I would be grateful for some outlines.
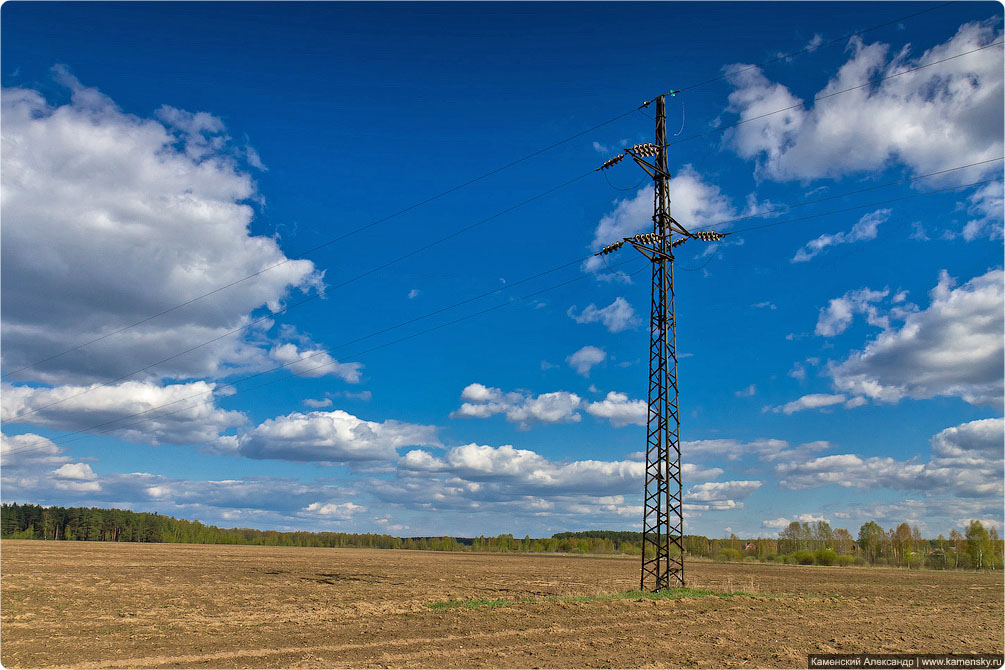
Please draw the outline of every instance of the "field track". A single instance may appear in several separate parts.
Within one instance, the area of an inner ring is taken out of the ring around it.
[[[614,593],[637,588],[638,560],[629,558],[195,545],[8,541],[2,541],[2,622],[0,659],[5,667],[137,668],[142,667],[463,667],[806,667],[806,654],[816,652],[1001,653],[1003,646],[1003,574],[700,563],[688,563],[689,586],[725,591],[739,590],[780,597],[701,598],[676,601],[611,600],[587,602],[547,601],[549,597]],[[432,610],[427,605],[447,599],[530,599],[509,606]]]

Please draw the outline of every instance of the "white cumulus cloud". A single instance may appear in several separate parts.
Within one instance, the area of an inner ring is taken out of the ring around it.
[[[886,457],[863,457],[856,454],[839,454],[809,459],[799,459],[778,463],[776,469],[781,487],[803,489],[831,485],[853,488],[915,490],[937,495],[947,493],[960,498],[1001,499],[1003,492],[1003,470],[1005,463],[1002,446],[1005,441],[1005,419],[996,418],[975,421],[945,429],[931,439],[931,458],[926,463],[918,460],[901,461]]]
[[[330,411],[296,412],[265,421],[239,437],[237,450],[240,455],[250,458],[335,463],[393,460],[397,458],[396,449],[406,446],[439,446],[436,427],[389,420],[382,422],[367,421],[341,410]]]
[[[337,504],[333,503],[314,502],[302,509],[302,515],[344,520],[350,518],[354,515],[366,511],[366,507],[349,502]]]
[[[591,369],[596,365],[606,360],[607,355],[604,350],[594,346],[588,345],[578,350],[570,356],[566,358],[567,363],[579,374],[588,377]]]
[[[846,396],[842,394],[807,394],[795,400],[778,407],[772,408],[775,413],[779,412],[790,415],[796,412],[811,409],[819,409],[843,403],[847,400]]]
[[[461,397],[464,401],[458,409],[451,413],[451,418],[486,418],[503,413],[508,421],[518,424],[524,430],[536,423],[552,424],[556,423],[577,422],[581,420],[581,415],[577,411],[583,402],[577,394],[561,391],[551,392],[535,395],[522,391],[504,392],[498,388],[490,387],[477,383],[469,384],[462,392]]]
[[[89,465],[84,463],[74,463],[72,464],[65,464],[53,471],[53,475],[57,478],[63,479],[80,480],[95,480],[97,477]]]
[[[245,333],[226,334],[250,324],[253,315],[279,311],[291,293],[322,289],[322,275],[309,260],[288,260],[274,238],[249,233],[258,195],[254,181],[237,157],[247,154],[233,146],[220,120],[204,112],[190,113],[164,106],[155,120],[126,114],[98,90],[85,87],[64,70],[57,70],[57,80],[71,92],[70,103],[52,106],[38,90],[6,88],[2,96],[2,237],[3,369],[12,371],[125,327],[195,297],[259,272],[257,277],[17,374],[18,379],[54,384],[83,384],[117,378],[164,359],[166,352],[180,352],[210,342],[142,373],[149,380],[215,377],[269,366],[268,319]]]
[[[618,332],[637,326],[640,322],[631,305],[623,297],[617,297],[611,304],[603,308],[598,308],[592,303],[585,308],[577,316],[575,304],[566,313],[579,324],[588,323],[601,322],[611,333]]]
[[[684,496],[684,507],[693,511],[718,511],[741,508],[744,503],[738,502],[752,494],[763,484],[759,481],[751,480],[743,481],[709,482],[696,485],[687,490]]]
[[[884,81],[820,100],[810,107],[783,85],[769,81],[759,68],[746,69],[728,78],[735,89],[730,95],[730,110],[746,122],[728,131],[725,140],[740,156],[757,161],[758,175],[776,180],[806,180],[879,170],[895,162],[905,165],[917,175],[1000,157],[1003,150],[1003,72],[1002,48],[996,47],[973,51],[1001,40],[1002,33],[993,20],[963,24],[953,37],[913,58],[909,46],[891,55],[888,45],[851,38],[849,59],[816,96],[821,97],[891,75],[899,74]],[[970,194],[972,220],[965,235],[1001,236],[1002,209],[993,205],[1000,198],[1001,181]],[[1000,175],[1001,163],[994,163],[941,177],[942,183],[965,184],[987,175]],[[971,51],[968,55],[934,64],[941,60]],[[786,112],[768,115],[777,110],[791,107]],[[931,66],[911,72],[905,71],[925,65]],[[746,66],[734,65],[728,69],[741,70]]]
[[[318,377],[330,374],[337,376],[350,383],[358,383],[360,379],[360,371],[364,365],[356,362],[348,363],[341,363],[332,357],[324,350],[316,348],[300,349],[295,343],[285,343],[272,348],[270,355],[273,359],[295,374],[307,377]]]
[[[808,242],[800,248],[792,259],[792,262],[806,262],[824,251],[827,247],[875,239],[878,234],[878,227],[889,219],[891,209],[882,209],[865,215],[847,232],[840,232],[833,234],[825,234]]]
[[[246,419],[241,412],[219,409],[213,401],[220,395],[216,384],[199,381],[185,384],[160,385],[148,382],[126,382],[102,387],[97,385],[45,388],[3,384],[0,402],[0,415],[4,422],[24,423],[69,431],[85,431],[106,433],[131,442],[206,445],[215,443],[222,432],[245,423]]]
[[[626,394],[612,391],[607,394],[604,400],[587,404],[586,411],[593,416],[609,420],[613,426],[620,427],[631,425],[646,425],[648,414],[648,402],[641,400],[631,400]]]
[[[303,400],[304,404],[311,408],[318,409],[332,406],[333,402],[331,398],[328,397],[320,399],[312,399],[308,398]]]
[[[97,476],[87,463],[67,463],[52,471],[51,476],[51,481],[55,488],[63,491],[84,492],[88,493],[101,491],[102,488]]]
[[[845,331],[851,324],[856,314],[865,314],[868,324],[885,328],[889,323],[888,317],[880,313],[879,308],[874,304],[889,296],[889,290],[878,291],[864,288],[858,290],[850,291],[838,298],[832,299],[826,307],[820,310],[815,330],[816,335],[827,337],[832,337]]]
[[[938,396],[957,396],[972,404],[1002,407],[1004,354],[1002,334],[1005,330],[1005,295],[1002,270],[996,269],[972,279],[958,288],[946,272],[941,273],[938,284],[930,293],[931,303],[927,309],[906,315],[902,326],[889,328],[867,343],[863,350],[853,352],[845,361],[831,365],[829,371],[839,391],[883,402],[898,402],[902,397],[927,398]]]
[[[671,179],[669,187],[673,202],[673,216],[689,230],[701,229],[713,224],[718,224],[737,217],[738,213],[730,198],[723,193],[717,185],[704,180],[694,167],[688,164],[681,167]],[[602,217],[595,231],[591,247],[595,252],[606,245],[631,235],[652,230],[652,220],[654,188],[650,185],[639,190],[636,195],[615,202],[613,210]],[[601,257],[592,257],[584,265],[585,270],[597,272],[605,266]],[[757,207],[756,201],[748,199],[748,209]],[[728,225],[716,225],[716,230],[726,230]]]
[[[807,455],[832,448],[828,441],[815,441],[794,445],[784,440],[769,438],[761,438],[747,443],[734,439],[726,438],[705,440],[681,441],[681,453],[688,460],[723,459],[735,461],[751,456],[761,461],[771,462],[786,458],[801,458]]]
[[[39,435],[31,433],[23,433],[15,435],[0,434],[0,466],[5,470],[10,471],[63,464],[71,460],[66,456],[62,455],[63,450],[50,440]]]
[[[404,473],[441,473],[447,483],[462,487],[464,497],[486,498],[531,495],[604,495],[634,493],[641,483],[645,465],[637,461],[603,461],[589,460],[565,462],[552,461],[532,450],[514,448],[511,444],[496,447],[472,443],[448,449],[441,459],[420,450],[409,451],[398,463]]]

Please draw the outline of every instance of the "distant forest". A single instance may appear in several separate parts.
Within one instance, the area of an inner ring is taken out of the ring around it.
[[[48,507],[13,503],[0,507],[0,538],[16,539],[215,544],[343,548],[413,549],[417,550],[642,555],[642,533],[627,531],[603,531],[562,532],[546,538],[516,538],[511,534],[465,538],[443,537],[397,537],[388,534],[260,530],[245,528],[222,529],[212,525],[156,514],[117,509]],[[980,521],[972,521],[962,533],[954,529],[948,538],[924,539],[916,527],[903,523],[888,531],[871,521],[862,525],[856,537],[844,528],[832,529],[826,521],[807,523],[792,522],[776,538],[736,538],[712,539],[698,535],[684,535],[683,543],[685,555],[721,561],[752,561],[815,565],[886,565],[914,569],[1002,569],[1004,547],[995,527],[985,528]]]

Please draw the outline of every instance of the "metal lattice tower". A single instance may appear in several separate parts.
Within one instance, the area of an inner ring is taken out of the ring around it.
[[[667,151],[665,96],[658,96],[656,102],[656,129],[655,144],[636,145],[604,163],[600,170],[608,169],[629,155],[654,181],[653,231],[625,238],[602,249],[597,255],[609,254],[628,242],[652,262],[652,283],[650,329],[647,437],[644,499],[642,571],[639,588],[651,591],[684,586],[682,490],[674,290],[673,249],[690,239],[709,241],[721,239],[724,235],[710,231],[689,232],[670,215],[669,173]],[[652,101],[642,104],[648,108]]]

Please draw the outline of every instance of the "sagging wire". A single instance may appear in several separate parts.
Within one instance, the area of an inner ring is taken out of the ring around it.
[[[630,278],[632,275],[627,274],[622,271],[616,271],[609,265],[606,254],[601,256],[604,263],[608,270],[612,275],[626,278]]]
[[[131,418],[148,414],[157,410],[201,396],[211,395],[210,400],[197,403],[153,417],[159,419],[191,409],[213,403],[216,399],[212,391],[199,393],[99,424],[65,434],[56,438],[60,440],[59,445],[81,440],[96,434],[103,434],[142,423],[144,420],[90,433],[95,428],[100,428]],[[402,342],[410,340],[421,335],[441,329],[466,320],[528,299],[541,294],[585,279],[596,272],[590,271],[573,278],[506,302],[498,303],[480,311],[465,315],[453,320],[433,326],[424,330],[415,332],[395,340],[379,344],[369,349],[359,351],[345,358],[351,359],[359,357],[371,352]],[[279,382],[289,381],[316,370],[325,368],[338,363],[333,361],[302,370],[284,377],[277,377],[254,386],[239,389],[233,384],[252,378],[247,376],[244,380],[224,385],[233,389],[233,393],[228,394],[228,397],[247,392]],[[6,450],[5,455],[35,450],[48,441],[44,438],[39,441],[16,449]],[[554,268],[559,269],[587,260],[589,256]],[[641,271],[649,263],[644,263],[633,275]],[[302,361],[318,356],[314,354],[298,360]],[[550,270],[527,279],[536,278],[551,271]],[[617,264],[615,267],[631,262],[627,260]],[[259,376],[265,373],[257,373],[251,376]],[[504,289],[495,289],[492,294]],[[364,336],[354,341],[369,337]],[[413,322],[418,319],[412,319],[408,323]],[[443,308],[434,313],[442,312]],[[465,303],[474,299],[467,299]]]
[[[672,136],[676,137],[678,136],[683,132],[685,121],[685,114],[683,101],[681,98],[681,104],[682,118],[681,127],[679,131]]]
[[[681,126],[679,132],[673,133],[673,137],[681,136],[685,125],[685,112],[684,108],[683,101],[681,101],[681,111],[682,117],[681,122]],[[657,119],[640,107],[637,111],[638,111],[645,116],[654,122]]]
[[[680,270],[691,272],[695,272],[704,269],[719,253],[721,242],[716,240],[715,244],[714,251],[708,253],[708,257],[706,261],[700,265],[696,267],[692,268],[681,267]]]
[[[605,255],[600,257],[604,260],[604,263],[607,267],[608,272],[609,272],[616,277],[620,276],[621,277],[626,277],[630,276],[621,271],[615,272],[614,270],[607,261],[607,256]]]
[[[628,279],[638,274],[651,265],[651,263],[647,262],[643,262],[641,266],[636,270],[630,273],[623,273],[625,272],[615,273]],[[606,259],[605,262],[606,265]]]
[[[629,191],[638,189],[643,183],[649,179],[649,177],[645,176],[635,185],[630,187],[624,188],[618,187],[614,185],[610,180],[606,170],[600,170],[604,175],[605,179],[610,187],[615,190],[622,191]]]

